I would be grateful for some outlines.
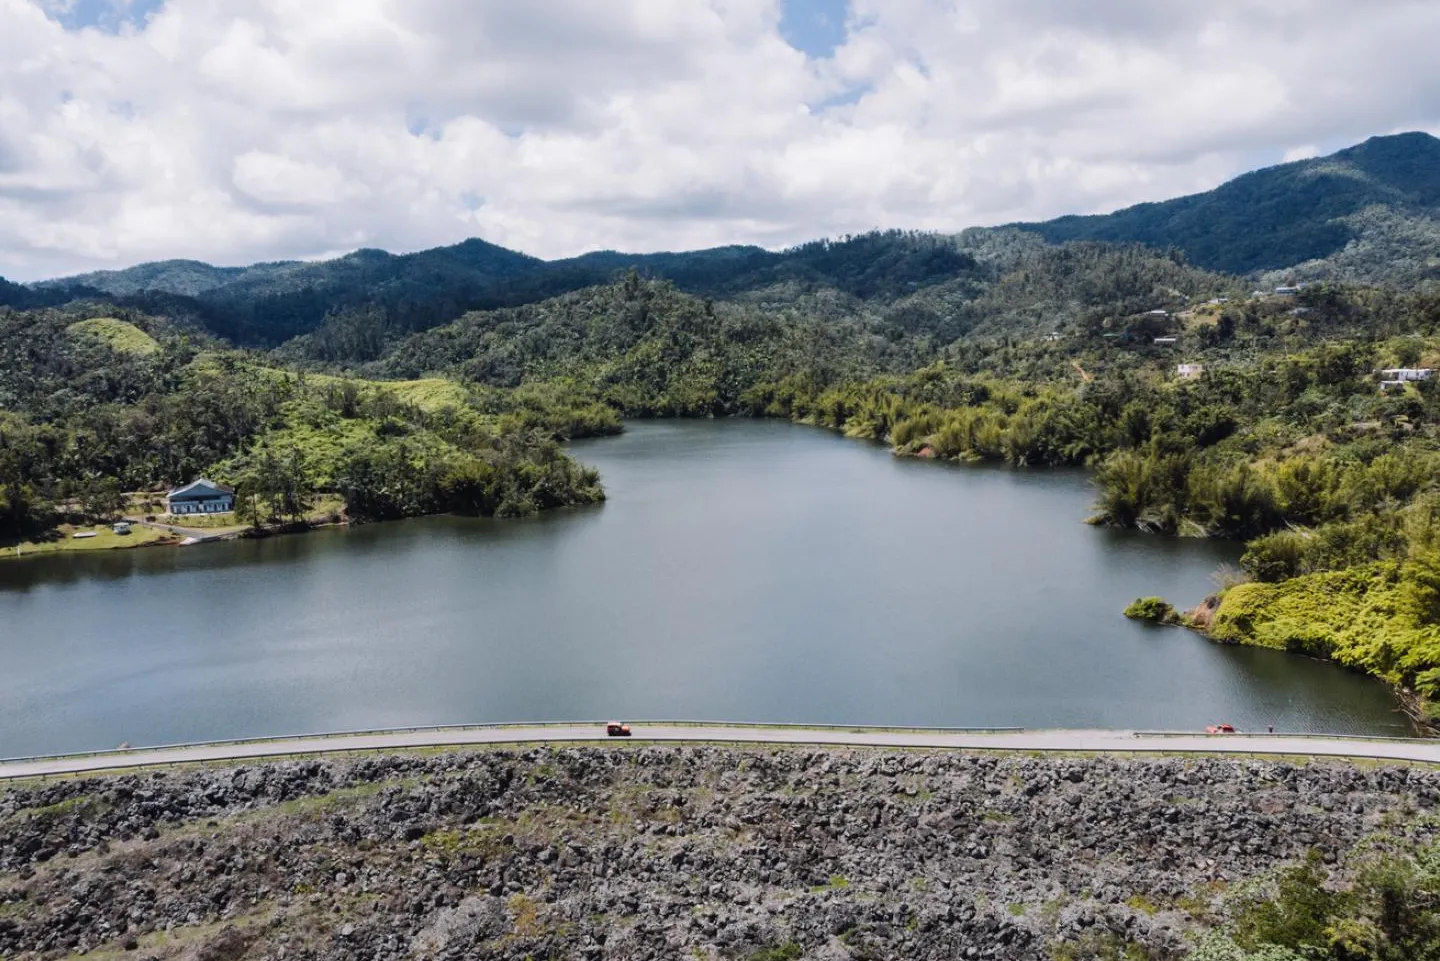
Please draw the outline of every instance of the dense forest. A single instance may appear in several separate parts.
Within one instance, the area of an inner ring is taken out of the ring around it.
[[[340,494],[353,518],[384,518],[446,510],[482,514],[521,514],[562,505],[594,502],[602,497],[597,475],[568,458],[556,442],[557,429],[590,418],[595,431],[618,428],[614,413],[545,406],[541,397],[500,404],[488,397],[483,411],[459,385],[447,382],[387,384],[286,372],[239,352],[217,349],[164,322],[142,317],[86,317],[60,308],[26,312],[0,311],[0,543],[42,535],[63,516],[107,518],[120,512],[123,492],[161,489],[206,473],[237,486],[240,501],[256,521],[298,519],[317,490]]]

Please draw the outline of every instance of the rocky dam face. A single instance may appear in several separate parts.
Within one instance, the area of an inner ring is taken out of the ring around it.
[[[552,958],[559,959],[919,959],[1180,958],[1240,885],[1307,856],[1338,866],[1362,839],[1386,834],[1414,844],[1432,840],[1440,774],[1417,767],[1213,759],[1134,759],[846,750],[632,746],[465,751],[164,771],[0,786],[0,958],[100,957],[226,959]]]

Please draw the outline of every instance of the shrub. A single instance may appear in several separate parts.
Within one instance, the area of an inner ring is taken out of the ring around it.
[[[794,942],[790,942],[781,946],[765,949],[750,955],[750,961],[796,961],[803,956],[803,950],[800,945]]]
[[[1181,622],[1180,616],[1170,604],[1161,598],[1155,597],[1138,599],[1126,608],[1123,615],[1131,619],[1148,621],[1160,624],[1177,624]]]

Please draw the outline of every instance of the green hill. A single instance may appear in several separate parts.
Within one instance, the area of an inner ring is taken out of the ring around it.
[[[1294,162],[1249,173],[1206,193],[1132,207],[1108,215],[1064,217],[1044,223],[1015,225],[1038,233],[1051,243],[1085,240],[1179,248],[1198,266],[1238,274],[1275,270],[1333,257],[1401,222],[1411,225],[1406,247],[1422,239],[1432,253],[1440,253],[1440,146],[1440,140],[1423,132],[1377,137],[1327,157]],[[1386,251],[1376,251],[1377,261]]]
[[[133,324],[116,318],[101,317],[82,320],[70,325],[68,329],[72,335],[94,338],[104,343],[118,353],[149,356],[160,352],[160,345],[152,336]]]
[[[189,319],[205,330],[240,345],[270,347],[316,331],[333,319],[347,325],[355,315],[379,315],[390,338],[444,324],[470,311],[522,306],[613,281],[629,270],[670,281],[688,293],[710,297],[737,297],[782,287],[793,293],[819,287],[866,299],[898,297],[933,284],[981,275],[981,265],[948,236],[889,231],[812,242],[778,253],[754,247],[730,247],[682,253],[630,254],[607,251],[550,263],[476,239],[400,257],[380,250],[363,250],[326,262],[262,264],[247,268],[216,268],[188,261],[170,261],[49,282],[31,290],[55,295],[74,287],[80,296],[110,295],[124,305],[149,314]],[[326,360],[369,360],[378,354],[380,342],[349,343],[344,352]]]
[[[189,296],[194,296],[238,280],[250,272],[263,270],[265,265],[247,268],[223,268],[192,260],[170,260],[144,264],[121,270],[99,271],[36,285],[42,288],[79,285],[108,294],[123,296],[148,291],[159,291]]]

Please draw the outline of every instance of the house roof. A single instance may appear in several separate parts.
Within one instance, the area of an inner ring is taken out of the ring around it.
[[[234,494],[233,489],[218,484],[205,478],[200,478],[187,485],[169,492],[168,499],[193,494],[203,494],[212,491],[224,494]]]

